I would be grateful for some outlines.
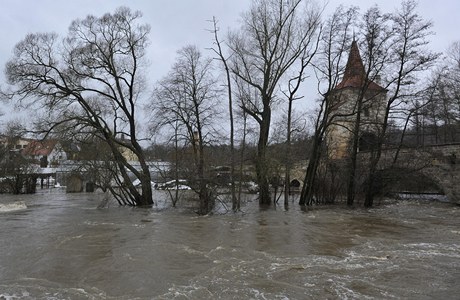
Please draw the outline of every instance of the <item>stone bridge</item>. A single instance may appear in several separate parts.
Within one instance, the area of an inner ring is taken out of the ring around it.
[[[460,148],[460,144],[448,144],[444,145],[439,145],[427,146],[416,148],[403,148],[399,151],[397,160],[395,162],[394,159],[397,149],[387,149],[383,150],[381,158],[379,162],[379,170],[384,170],[393,169],[402,172],[406,171],[419,176],[423,176],[428,178],[446,195],[450,202],[460,204]],[[359,156],[364,157],[365,160],[369,158],[370,152],[364,151],[359,153]]]

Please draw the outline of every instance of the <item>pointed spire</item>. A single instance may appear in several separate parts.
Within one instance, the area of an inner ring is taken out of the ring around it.
[[[364,81],[366,76],[364,65],[362,60],[356,40],[353,38],[348,59],[342,81],[337,85],[336,89],[339,89],[349,87],[356,88],[360,88],[364,85]],[[371,81],[368,88],[371,89],[383,89],[383,88]]]
[[[361,81],[364,79],[365,75],[365,71],[364,67],[359,51],[356,40],[353,40],[350,51],[345,71],[343,78],[343,81],[350,80],[356,80]]]

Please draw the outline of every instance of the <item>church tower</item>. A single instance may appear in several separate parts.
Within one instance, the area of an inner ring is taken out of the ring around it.
[[[351,150],[353,134],[359,113],[360,122],[359,127],[359,151],[370,150],[375,144],[377,137],[380,133],[385,115],[387,90],[374,81],[366,80],[366,72],[359,51],[356,41],[353,40],[345,70],[342,80],[328,95],[328,101],[332,101],[332,107],[330,115],[330,125],[327,132],[327,142],[329,157],[333,159],[340,159],[348,157]]]

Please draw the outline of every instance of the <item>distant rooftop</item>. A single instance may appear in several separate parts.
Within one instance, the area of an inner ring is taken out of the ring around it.
[[[34,140],[29,143],[26,148],[24,148],[22,153],[23,155],[34,156],[46,156],[50,154],[53,150],[57,143],[57,140],[45,140],[41,141],[37,140]]]

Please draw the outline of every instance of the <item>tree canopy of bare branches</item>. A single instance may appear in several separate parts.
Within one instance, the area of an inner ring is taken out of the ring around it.
[[[381,156],[382,147],[385,139],[391,114],[410,97],[416,95],[420,90],[416,85],[425,71],[432,67],[439,54],[433,52],[427,48],[429,42],[428,37],[434,33],[430,31],[432,23],[423,19],[417,12],[417,3],[412,0],[402,1],[400,8],[394,13],[388,16],[391,27],[386,23],[385,17],[382,17],[383,21],[379,24],[374,21],[378,11],[370,11],[365,19],[367,25],[366,38],[366,52],[369,74],[375,75],[368,80],[372,80],[376,75],[384,75],[386,86],[389,92],[384,112],[383,124],[379,133],[375,150],[371,158],[369,169],[368,182],[366,187],[365,206],[372,206],[375,192],[374,184],[376,179],[377,166]]]
[[[67,36],[61,40],[56,34],[50,33],[29,34],[15,46],[13,58],[7,63],[6,70],[7,79],[12,86],[11,94],[26,102],[37,104],[47,109],[48,113],[46,126],[51,133],[64,125],[66,129],[80,134],[87,133],[98,137],[107,143],[114,157],[123,180],[124,197],[120,200],[127,205],[148,205],[153,203],[149,172],[139,140],[136,119],[139,96],[143,86],[142,69],[145,63],[144,56],[148,40],[149,26],[138,23],[142,13],[133,11],[122,6],[112,14],[108,13],[101,17],[89,16],[81,20],[76,20],[71,23]],[[137,158],[141,167],[139,171],[121,154],[127,150],[131,151]],[[141,192],[132,185],[129,175],[130,172],[141,181]]]
[[[213,119],[217,117],[218,91],[216,87],[216,82],[211,71],[211,59],[204,58],[196,46],[186,46],[178,51],[178,57],[169,74],[160,81],[154,92],[154,102],[152,103],[157,121],[160,126],[167,126],[175,128],[176,138],[178,133],[182,136],[192,153],[195,168],[189,179],[200,197],[200,214],[205,214],[211,211],[213,207],[213,202],[206,176],[204,147],[211,137],[213,132]]]

